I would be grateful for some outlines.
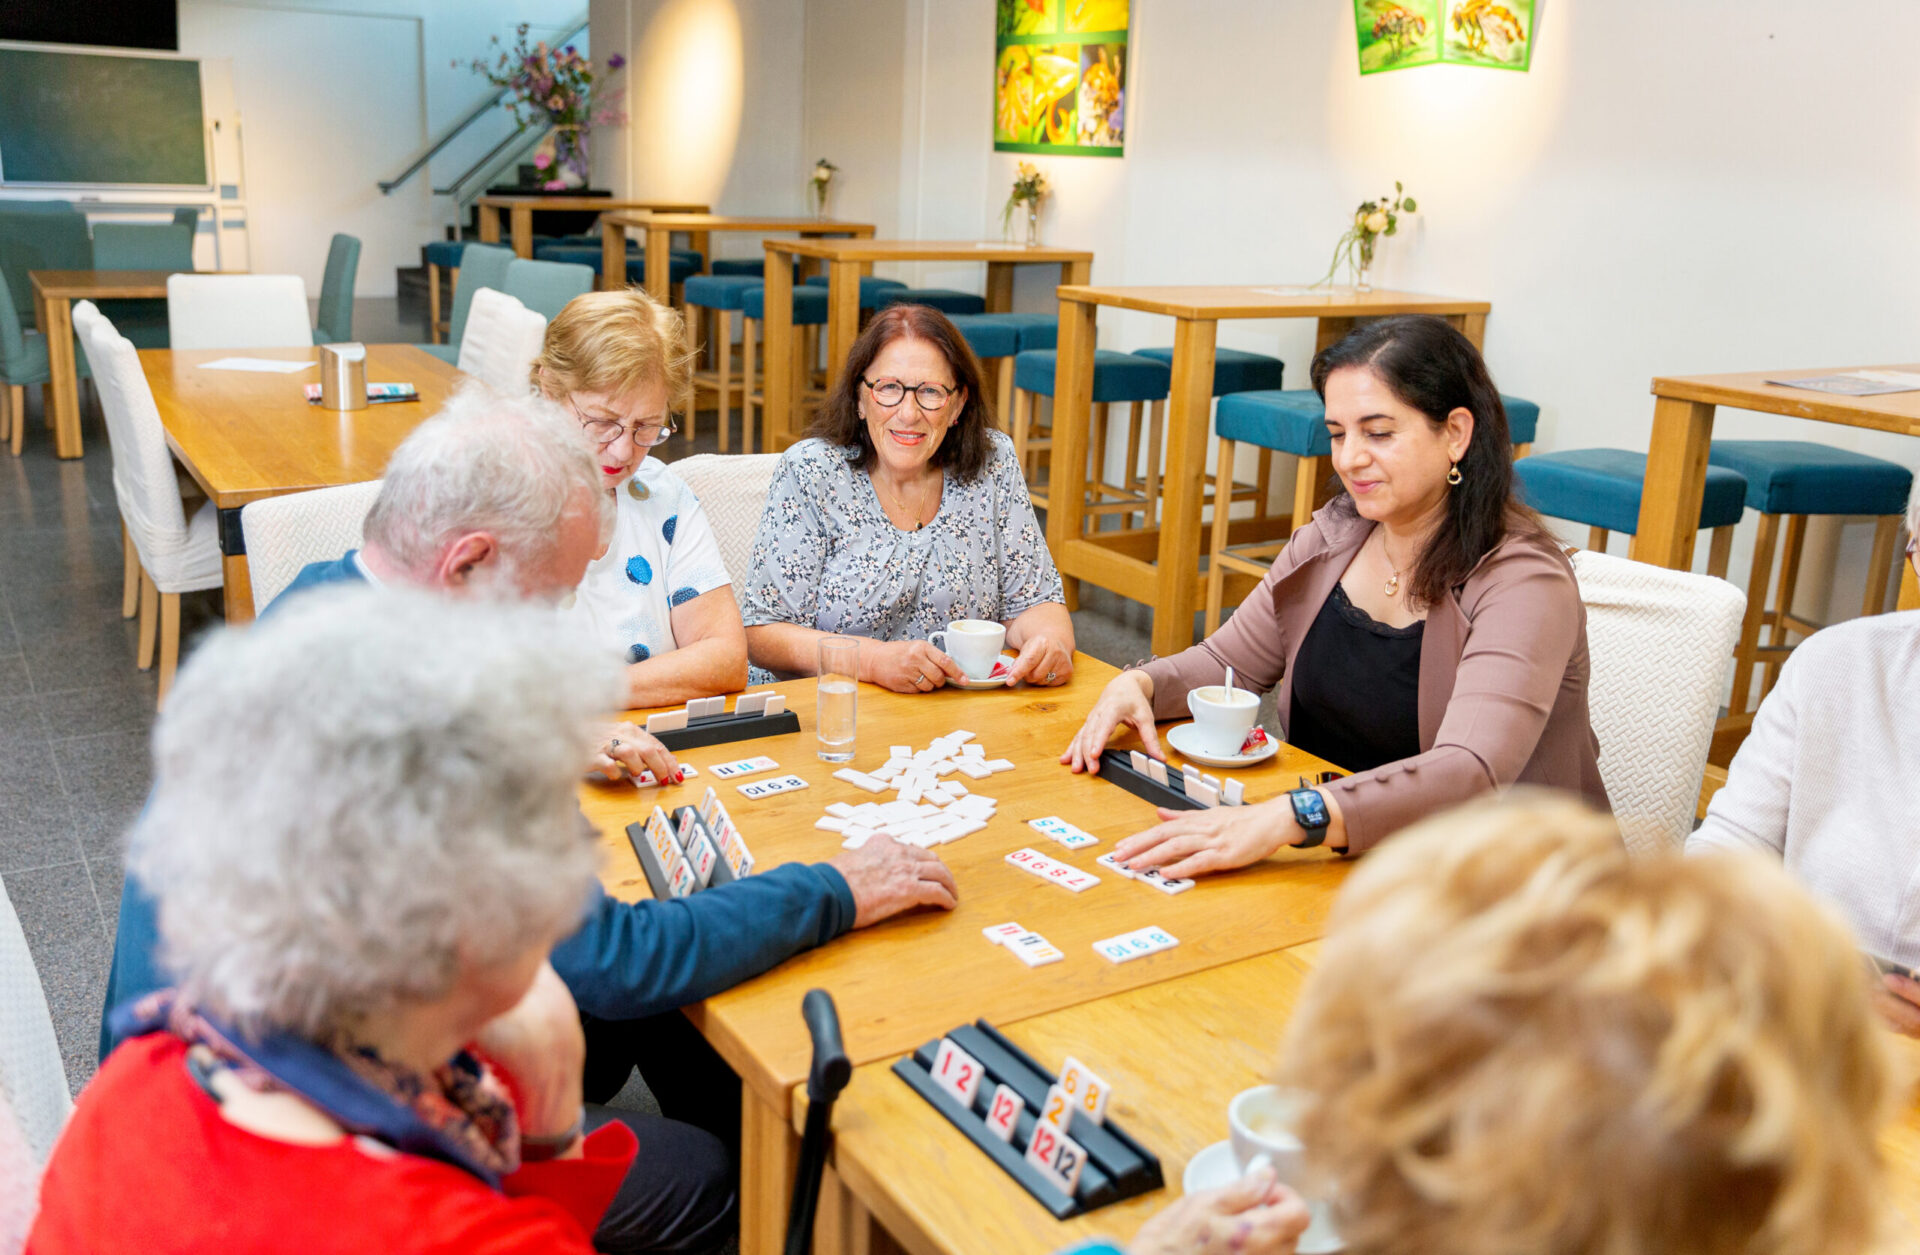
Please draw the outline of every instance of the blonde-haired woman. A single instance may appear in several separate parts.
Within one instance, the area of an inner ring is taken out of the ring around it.
[[[1337,903],[1324,949],[1282,1046],[1283,1081],[1307,1092],[1302,1130],[1325,1196],[1338,1199],[1347,1251],[1449,1255],[1491,1251],[1850,1255],[1874,1244],[1883,1195],[1876,1136],[1893,1094],[1883,1040],[1869,1009],[1870,978],[1844,928],[1764,860],[1748,855],[1630,859],[1612,822],[1569,802],[1541,797],[1468,807],[1409,828],[1358,866]]]
[[[531,376],[536,389],[574,415],[594,445],[605,488],[616,500],[616,527],[609,549],[591,564],[567,613],[578,617],[594,636],[627,658],[628,706],[659,706],[741,689],[747,681],[747,647],[740,611],[712,530],[699,502],[681,479],[648,453],[678,430],[673,417],[693,403],[692,360],[680,315],[636,288],[586,294],[571,301],[551,323]]]

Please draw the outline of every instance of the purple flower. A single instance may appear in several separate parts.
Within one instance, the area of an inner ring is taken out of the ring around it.
[[[626,63],[626,59],[622,54],[615,52],[608,57],[607,61],[608,67],[612,70],[620,70]]]
[[[542,190],[549,191],[560,191],[566,189],[566,183],[562,180],[557,178],[545,182],[542,186]]]

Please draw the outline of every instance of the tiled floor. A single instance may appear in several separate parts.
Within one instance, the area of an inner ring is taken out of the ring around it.
[[[25,450],[19,460],[0,454],[0,880],[18,913],[48,997],[71,1083],[76,1092],[94,1072],[98,1025],[121,885],[120,838],[142,803],[149,781],[148,733],[156,694],[154,674],[136,670],[136,625],[119,617],[122,571],[119,526],[104,428],[90,397],[84,406],[87,457],[74,463],[55,460],[32,389]],[[1147,654],[1150,614],[1144,607],[1089,588],[1074,622],[1081,650],[1120,666]],[[357,302],[356,333],[365,340],[415,342],[424,338],[424,314],[389,299]],[[183,599],[183,633],[189,649],[194,635],[219,621],[219,596],[208,592]],[[697,442],[675,441],[661,451],[676,456],[715,450],[715,427],[709,414]]]

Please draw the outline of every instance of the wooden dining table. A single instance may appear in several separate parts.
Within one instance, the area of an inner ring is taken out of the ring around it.
[[[1023,265],[1059,266],[1063,284],[1086,284],[1094,256],[1087,250],[1014,244],[1001,241],[829,240],[806,239],[767,241],[764,395],[769,450],[781,451],[800,437],[795,415],[799,398],[798,341],[793,333],[791,297],[792,272],[786,260],[826,264],[829,294],[826,359],[828,387],[838,378],[860,326],[859,278],[877,262],[973,262],[986,264],[985,304],[988,312],[1011,311],[1015,267]]]
[[[850,237],[855,239],[873,236],[874,224],[809,217],[747,216],[684,212],[616,213],[602,215],[602,283],[610,286],[617,281],[607,277],[625,275],[626,237],[629,230],[644,234],[645,288],[658,302],[667,303],[670,293],[670,236],[683,232],[691,237],[696,249],[709,256],[711,233],[724,232],[763,234],[790,233],[806,238]]]
[[[543,195],[484,195],[475,201],[481,243],[496,244],[502,240],[501,215],[508,216],[508,237],[516,256],[530,259],[533,254],[532,216],[535,210],[590,213],[637,212],[707,213],[711,206],[697,202],[570,196],[547,193]]]
[[[1419,312],[1443,317],[1479,348],[1490,306],[1486,301],[1396,291],[1304,286],[1064,286],[1058,291],[1061,307],[1053,420],[1047,538],[1054,560],[1067,584],[1070,607],[1081,579],[1153,607],[1152,649],[1157,656],[1178,652],[1192,643],[1194,613],[1205,593],[1199,561],[1217,326],[1221,320],[1311,318],[1317,321],[1315,353],[1340,339],[1363,319]],[[1161,315],[1175,320],[1171,386],[1163,445],[1166,451],[1161,518],[1140,527],[1088,533],[1086,500],[1097,311],[1101,306]],[[1248,529],[1261,520],[1237,520],[1230,526],[1229,542],[1269,539]]]
[[[954,912],[919,911],[850,934],[685,1010],[690,1020],[742,1079],[741,1255],[768,1255],[780,1249],[797,1142],[790,1124],[794,1089],[809,1072],[811,1045],[799,1008],[807,989],[828,987],[837,1003],[847,1049],[856,1064],[891,1058],[978,1016],[1009,1024],[1289,946],[1319,936],[1346,863],[1323,850],[1291,852],[1172,897],[1111,875],[1079,895],[1007,865],[1005,855],[1028,846],[1088,871],[1114,840],[1156,823],[1154,807],[1106,780],[1070,773],[1058,757],[1115,669],[1077,654],[1073,679],[1062,687],[900,695],[860,685],[856,767],[879,767],[894,743],[923,748],[935,737],[963,728],[1016,769],[966,784],[997,801],[999,811],[986,830],[937,849],[958,882],[960,905]],[[801,731],[682,754],[702,772],[681,786],[636,791],[631,784],[583,784],[582,807],[602,837],[604,883],[611,895],[631,902],[651,892],[624,829],[661,807],[696,804],[709,783],[717,787],[759,866],[823,861],[840,852],[840,837],[812,826],[828,803],[877,800],[840,780],[816,757],[814,680],[775,684],[799,716]],[[805,790],[749,801],[707,767],[763,754],[810,784]],[[1268,763],[1238,772],[1251,802],[1275,796],[1328,764],[1285,746]],[[1022,920],[1068,953],[1065,961],[1033,969],[981,937],[982,927]],[[1150,924],[1168,929],[1182,944],[1146,959],[1115,966],[1092,951],[1091,942]],[[1101,838],[1097,847],[1068,853],[1026,825],[1043,816],[1059,816]]]
[[[141,350],[139,356],[174,455],[217,508],[223,567],[225,613],[228,624],[252,621],[253,607],[240,512],[245,503],[270,497],[380,478],[393,449],[423,420],[438,411],[465,378],[456,368],[410,344],[368,344],[367,381],[414,383],[418,401],[372,405],[360,410],[334,411],[306,402],[302,387],[318,381],[318,370],[277,373],[207,369],[205,363],[232,357],[318,362],[318,348],[231,350]]]
[[[177,270],[30,270],[36,325],[47,340],[50,376],[46,389],[46,407],[53,421],[55,457],[69,459],[82,457],[83,444],[78,405],[78,386],[71,310],[74,301],[116,299],[166,299],[167,281]]]

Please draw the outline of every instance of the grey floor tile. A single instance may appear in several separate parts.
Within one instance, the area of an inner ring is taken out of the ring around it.
[[[74,631],[135,621],[120,619],[123,588],[120,572],[116,571],[110,580],[56,584],[36,584],[13,588],[5,597],[10,620],[23,641],[40,640]]]
[[[20,920],[48,1002],[72,1090],[77,1093],[94,1072],[97,1059],[99,1021],[110,957],[94,890],[86,864],[77,862],[61,866],[5,874],[5,888]]]
[[[149,737],[145,729],[53,741],[51,749],[71,806],[80,845],[88,858],[118,858],[123,850],[124,834],[144,804],[151,780]]]
[[[137,673],[137,631],[133,621],[121,621],[116,616],[100,623],[76,627],[69,632],[41,637],[29,637],[23,644],[23,655],[34,692],[40,693],[107,686],[123,682],[125,677]]]
[[[4,761],[4,756],[20,746],[44,744],[50,737],[39,703],[32,697],[22,697],[0,698],[0,761]]]
[[[30,694],[34,690],[23,653],[0,654],[0,697],[12,697]]]
[[[117,527],[95,526],[97,515],[83,511],[80,518],[62,525],[26,529],[8,534],[6,545],[0,547],[0,587],[5,588],[11,602],[16,590],[41,585],[60,585],[118,580],[122,571],[122,551]]]
[[[124,862],[117,858],[89,858],[87,863],[97,903],[100,908],[105,939],[110,953],[115,940],[120,897],[124,880]]]
[[[72,737],[150,730],[157,713],[157,672],[131,670],[122,681],[90,688],[60,690],[35,696],[29,700],[41,717],[50,739],[67,739]],[[0,712],[6,709],[6,703],[0,703]]]
[[[48,743],[19,745],[7,751],[5,771],[0,771],[0,872],[79,862],[82,854],[75,812],[67,795]]]

